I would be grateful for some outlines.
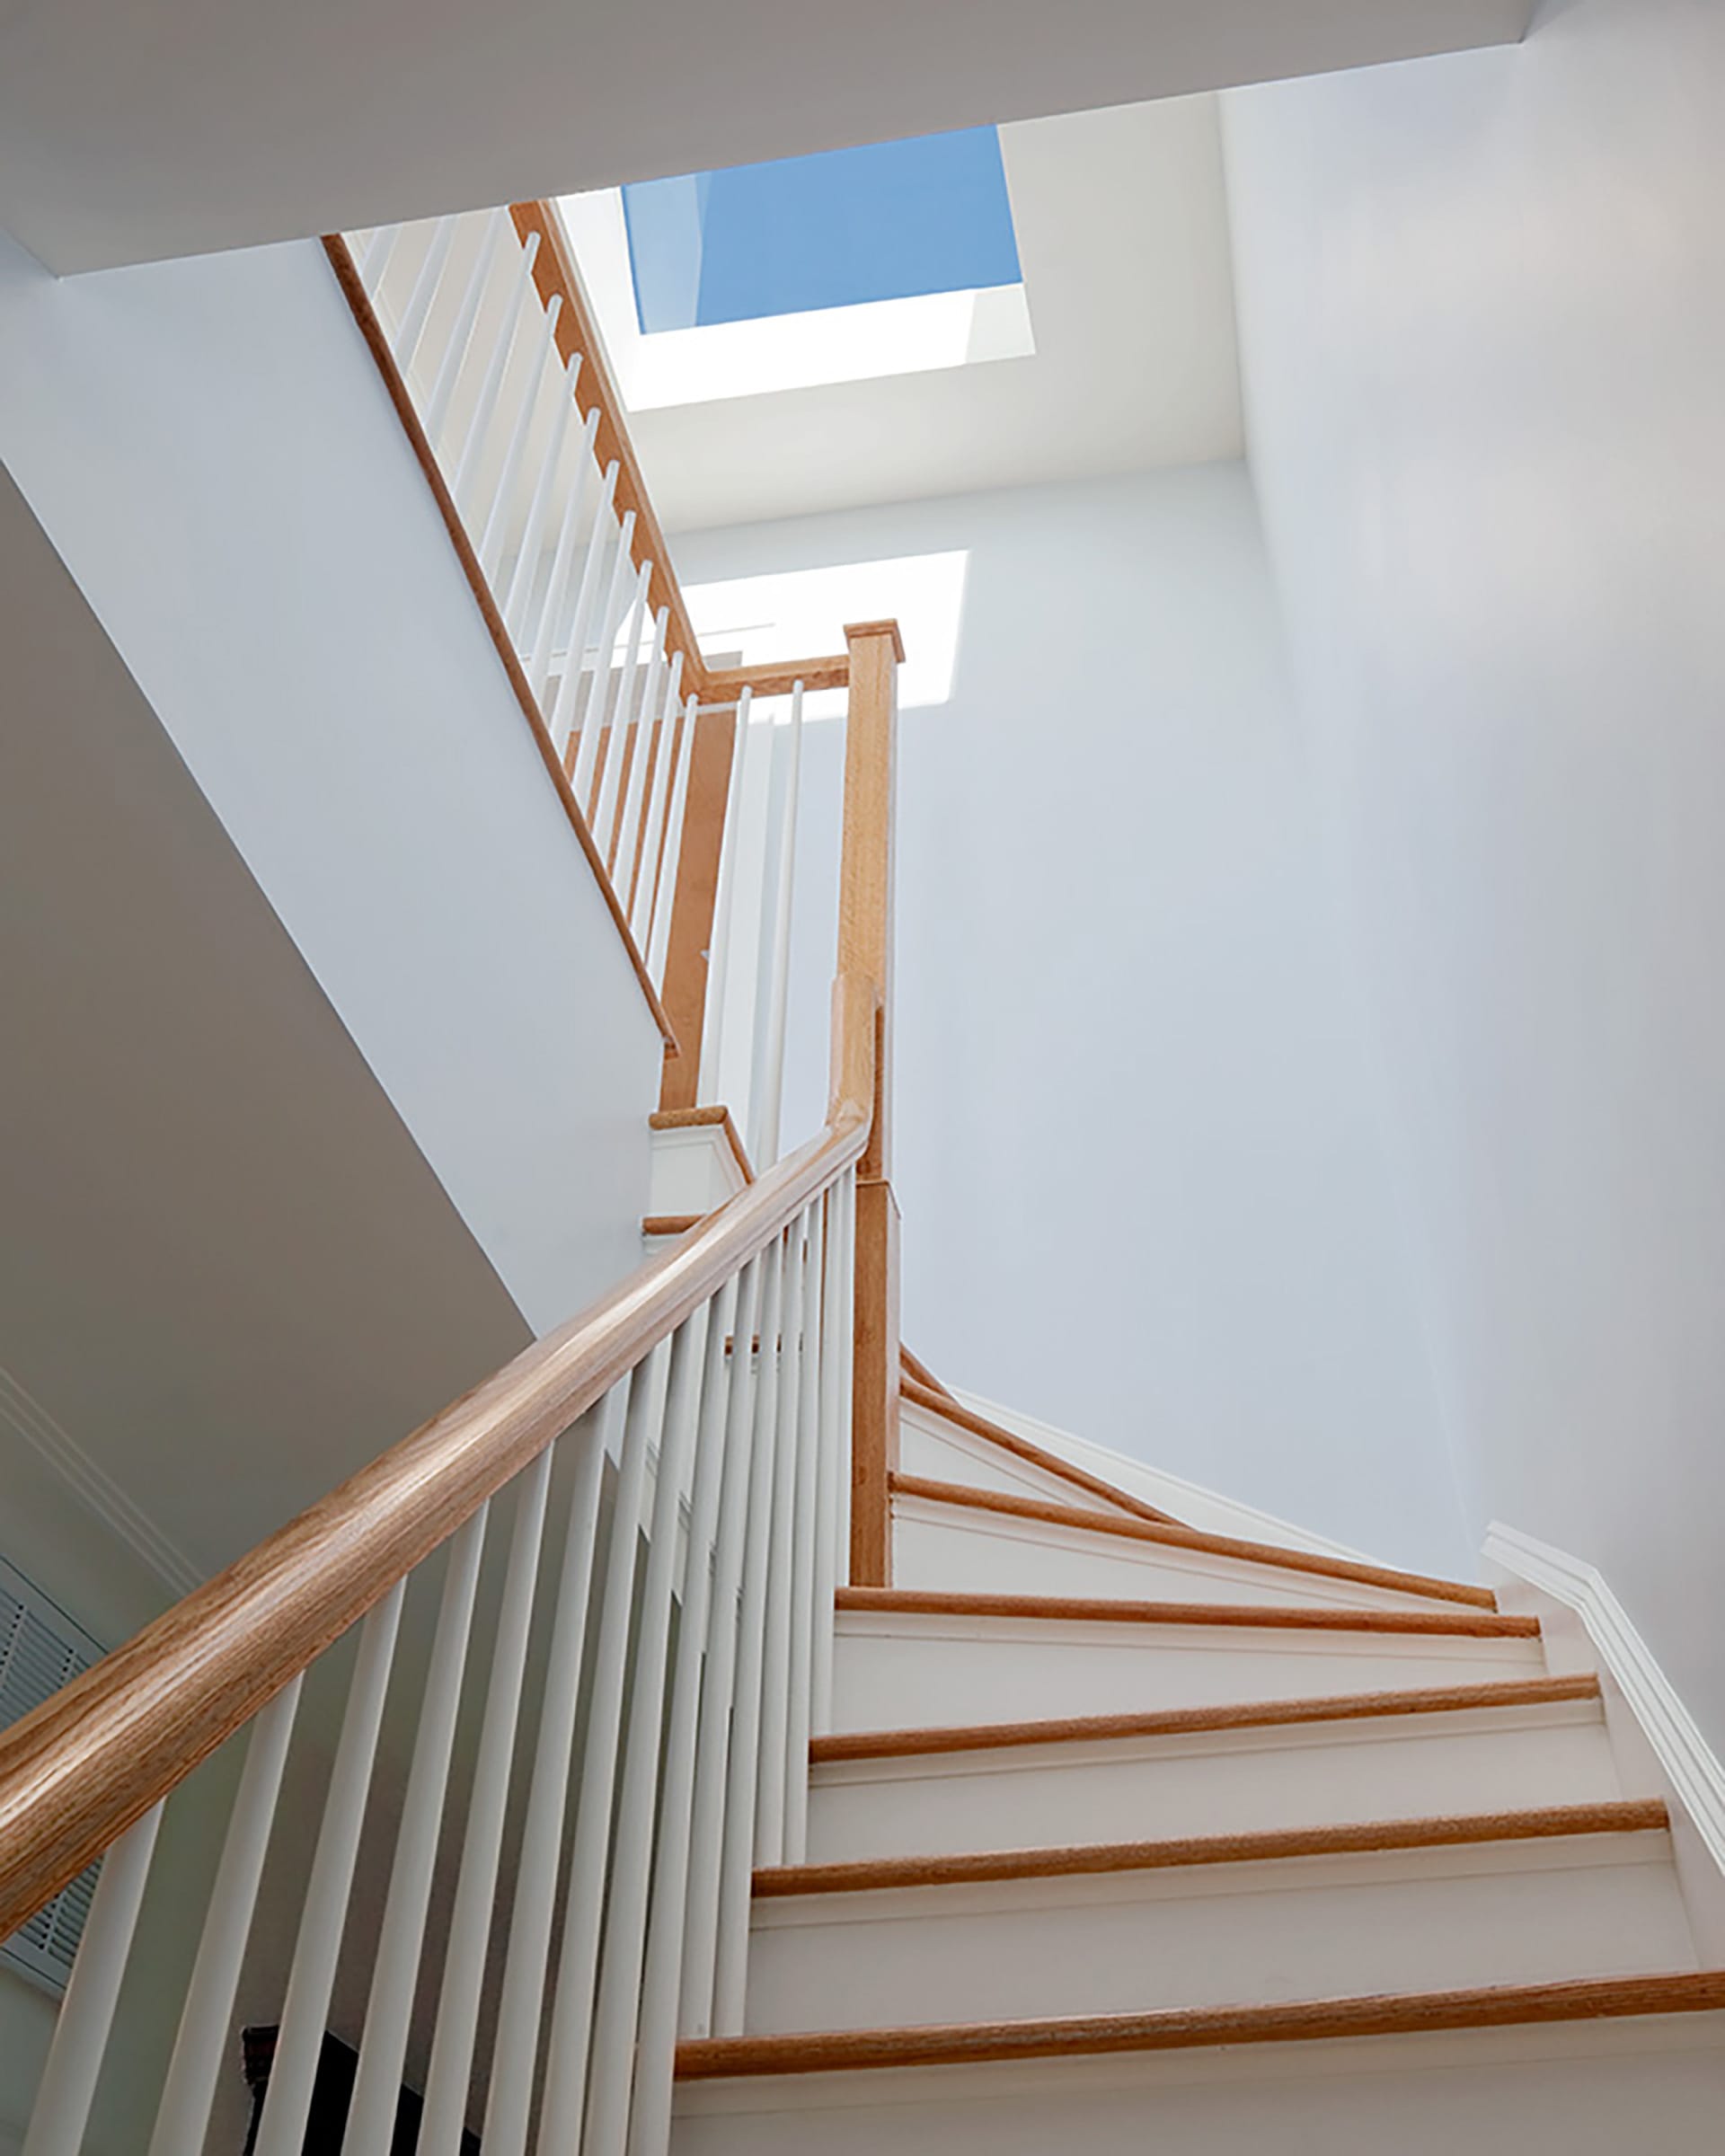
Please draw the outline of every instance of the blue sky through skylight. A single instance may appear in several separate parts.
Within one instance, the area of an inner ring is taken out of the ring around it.
[[[638,318],[643,332],[686,329],[936,293],[977,289],[1019,282],[1020,269],[997,130],[983,128],[624,186],[623,193]]]

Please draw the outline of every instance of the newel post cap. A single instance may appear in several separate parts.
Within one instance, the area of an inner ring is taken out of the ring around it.
[[[884,635],[891,639],[896,658],[901,665],[905,660],[905,649],[899,626],[895,618],[879,620],[845,625],[845,633],[848,645],[854,645],[860,639]]]

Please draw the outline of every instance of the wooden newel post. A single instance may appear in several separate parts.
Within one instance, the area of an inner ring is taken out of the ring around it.
[[[890,1184],[894,808],[898,667],[905,654],[896,621],[854,624],[845,629],[851,665],[845,763],[845,832],[840,879],[839,976],[866,982],[874,1013],[873,1120],[869,1144],[857,1169],[856,1211],[851,1578],[854,1585],[891,1585],[890,1479],[898,1464],[900,1365],[898,1215]]]

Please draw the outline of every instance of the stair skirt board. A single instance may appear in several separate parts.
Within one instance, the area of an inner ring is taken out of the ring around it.
[[[818,1760],[811,1775],[808,1853],[811,1862],[1211,1833],[1239,1833],[1421,1816],[1432,1810],[1507,1809],[1614,1800],[1624,1794],[1596,1692],[1416,1715],[1391,1713],[1306,1723],[1190,1729],[980,1747],[971,1751]]]
[[[1126,1872],[784,1897],[755,1904],[746,2024],[749,2034],[1081,2015],[1287,2002],[1352,1992],[1400,1993],[1694,1970],[1697,1961],[1665,1833],[1646,1831]]]
[[[1154,1623],[875,1608],[842,1609],[837,1621],[833,1724],[840,1731],[886,1730],[907,1725],[1031,1719],[1061,1715],[1113,1714],[1331,1694],[1475,1683],[1546,1674],[1539,1638],[1454,1631],[1410,1632],[1201,1621]]]
[[[755,2072],[746,2078],[685,2079],[678,2086],[674,2156],[1697,2156],[1717,2145],[1725,2088],[1725,1975],[1657,1986],[1579,1987],[1582,1992],[1694,2001],[1699,2010],[1637,2012],[1600,2019],[1573,2006],[1576,2019],[1491,2026],[1432,2024],[1432,2001],[1367,2001],[1383,2033],[1346,2033],[1363,2017],[1304,2015],[1306,2028],[1274,2035],[1289,2015],[1190,2017],[1176,2048],[1089,2048],[1076,2034],[1045,2031],[1046,2054],[854,2071]],[[722,2046],[685,2046],[686,2068]],[[765,2047],[744,2044],[734,2054],[739,2063]]]
[[[1249,1544],[1230,1551],[1224,1538],[1181,1539],[1191,1531],[1168,1529],[1165,1542],[1153,1524],[1084,1517],[1081,1508],[1049,1503],[1044,1509],[1066,1513],[1064,1519],[1031,1516],[936,1494],[938,1484],[900,1476],[894,1486],[894,1580],[899,1588],[1080,1596],[1116,1592],[1128,1599],[1324,1604],[1349,1608],[1417,1609],[1492,1606],[1489,1590],[1418,1578],[1384,1569],[1376,1578],[1349,1576],[1367,1569],[1289,1554],[1257,1555]]]
[[[1003,1494],[1087,1507],[1120,1518],[1143,1518],[1151,1508],[1138,1508],[1121,1498],[1111,1498],[1069,1472],[1004,1448],[982,1436],[907,1399],[901,1410],[899,1468],[902,1472]]]

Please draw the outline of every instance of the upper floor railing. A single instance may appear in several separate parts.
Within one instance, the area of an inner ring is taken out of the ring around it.
[[[531,203],[332,239],[328,251],[435,493],[519,704],[593,867],[668,1046],[663,1106],[728,1100],[757,1162],[776,1158],[789,953],[789,911],[802,694],[848,682],[849,653],[752,667],[710,667],[702,652],[630,438],[625,413],[554,208]]]

